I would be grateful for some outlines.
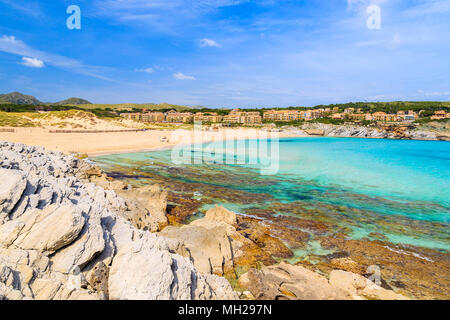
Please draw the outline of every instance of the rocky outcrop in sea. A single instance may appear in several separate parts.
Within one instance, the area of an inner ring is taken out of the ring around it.
[[[197,299],[234,299],[238,297],[226,279],[210,274],[201,274],[190,260],[175,253],[170,249],[173,245],[170,240],[148,231],[137,229],[136,222],[129,218],[134,209],[113,190],[107,190],[83,179],[87,170],[94,170],[89,164],[72,156],[67,156],[62,153],[47,151],[42,148],[0,141],[0,298],[5,299]],[[157,230],[159,226],[157,211],[148,222]],[[155,200],[151,204],[156,212],[159,201]]]

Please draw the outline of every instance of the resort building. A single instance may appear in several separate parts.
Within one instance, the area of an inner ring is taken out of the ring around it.
[[[300,116],[300,111],[296,110],[272,110],[264,112],[263,117],[264,120],[273,121],[281,121],[286,122],[295,121],[299,120]]]
[[[251,124],[258,124],[262,122],[262,118],[259,112],[243,112],[238,109],[234,109],[227,115],[223,117],[223,122],[230,123]]]
[[[354,108],[346,108],[345,110],[344,108],[344,113],[349,114],[353,114],[355,110]]]
[[[219,115],[216,113],[203,113],[199,112],[195,114],[194,119],[195,121],[199,121],[213,123],[217,123],[222,122],[223,118],[223,116]]]
[[[437,110],[433,116],[431,116],[432,121],[433,120],[438,120],[443,119],[450,118],[450,113],[445,113],[447,112],[443,110],[439,110],[438,112]]]
[[[370,121],[374,119],[370,113],[353,113],[355,114],[350,114],[346,115],[347,118],[352,120],[359,121]]]
[[[187,123],[192,121],[194,117],[192,113],[188,112],[178,112],[174,110],[171,110],[165,114],[165,118],[166,122],[175,123]]]
[[[345,114],[341,113],[333,113],[332,115],[332,119],[339,120],[343,120],[345,118]]]
[[[318,118],[322,116],[322,111],[312,109],[314,110],[300,111],[300,118],[301,120],[310,121]]]
[[[129,120],[140,121],[141,121],[141,113],[121,113],[120,115],[121,117]]]
[[[374,112],[372,116],[374,121],[388,122],[392,122],[397,121],[397,115],[389,114],[384,113],[386,112]]]
[[[164,122],[165,118],[164,114],[161,112],[152,112],[148,113],[124,113],[120,114],[121,117],[130,120],[145,122]]]
[[[331,108],[324,109],[323,107],[318,109],[312,109],[303,111],[297,110],[272,110],[264,112],[263,116],[264,120],[275,121],[281,121],[286,122],[302,120],[308,121],[322,117],[326,114],[331,112]]]
[[[146,113],[142,113],[141,115],[141,119],[139,119],[143,122],[164,122],[165,118],[164,113],[160,112],[150,112]]]

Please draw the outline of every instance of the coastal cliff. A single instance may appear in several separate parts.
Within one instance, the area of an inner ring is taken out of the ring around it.
[[[381,287],[359,274],[358,265],[350,259],[336,263],[336,270],[332,270],[327,277],[314,272],[300,265],[279,264],[271,257],[277,254],[281,258],[290,256],[281,242],[268,234],[265,228],[243,220],[234,213],[221,207],[215,207],[207,211],[204,217],[183,226],[171,225],[166,213],[167,192],[157,185],[133,189],[122,182],[111,179],[97,167],[75,157],[37,147],[0,141],[0,299],[23,299],[58,300],[77,299],[281,299],[406,299],[406,297]],[[233,289],[226,277],[235,285]]]

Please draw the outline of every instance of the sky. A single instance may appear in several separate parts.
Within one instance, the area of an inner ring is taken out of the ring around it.
[[[16,91],[35,96],[42,101],[58,101],[71,97],[80,97],[95,103],[167,103],[211,107],[283,107],[366,101],[450,101],[450,0],[88,0],[0,0],[0,94]],[[73,14],[66,11],[71,4],[80,7],[80,29],[69,29],[66,22]],[[372,10],[379,7],[379,16]]]

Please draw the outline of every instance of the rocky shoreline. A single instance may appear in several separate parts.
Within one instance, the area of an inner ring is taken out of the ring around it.
[[[1,180],[0,203],[0,297],[6,299],[152,299],[236,299],[237,295],[225,279],[214,275],[200,273],[188,259],[171,252],[168,240],[153,233],[137,229],[125,217],[128,210],[124,200],[113,191],[82,181],[91,168],[85,162],[61,153],[47,151],[42,148],[4,142],[0,142],[0,174]]]
[[[280,240],[270,234],[268,229],[221,207],[209,209],[203,217],[181,227],[168,213],[167,192],[157,185],[149,185],[142,188],[132,188],[121,181],[111,179],[98,168],[75,157],[37,147],[0,141],[0,299],[11,299],[209,299],[406,299],[405,296],[384,288],[358,273],[358,264],[349,258],[336,262],[328,274],[318,274],[301,265],[277,264],[276,256],[285,257],[291,255]],[[301,235],[295,235],[297,242],[303,241]]]
[[[419,140],[437,140],[450,141],[450,129],[446,126],[439,126],[435,127],[431,126],[426,127],[402,126],[377,126],[345,125],[337,125],[317,123],[308,123],[303,125],[300,129],[309,135],[316,136],[341,137],[371,138],[380,139],[396,139]]]

